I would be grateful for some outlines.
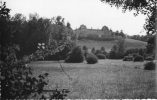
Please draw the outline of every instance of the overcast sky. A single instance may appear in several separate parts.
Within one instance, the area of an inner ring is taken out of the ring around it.
[[[73,29],[77,28],[82,24],[86,25],[88,27],[86,28],[100,29],[105,25],[112,29],[113,31],[120,30],[118,31],[123,30],[123,32],[129,34],[129,35],[140,34],[142,35],[146,33],[145,32],[143,28],[143,24],[145,23],[145,17],[144,15],[140,15],[136,17],[133,14],[133,12],[130,12],[122,13],[122,10],[114,7],[110,7],[109,5],[103,3],[98,0],[1,0],[7,2],[7,7],[11,9],[11,15],[13,15],[16,13],[21,13],[28,17],[30,13],[38,13],[40,17],[44,17],[51,18],[59,15],[65,18],[65,22],[70,22]]]

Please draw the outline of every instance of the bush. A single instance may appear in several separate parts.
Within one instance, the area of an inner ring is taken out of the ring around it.
[[[151,61],[155,59],[153,57],[149,56],[150,57],[146,57],[145,60]]]
[[[87,54],[86,60],[88,64],[94,64],[98,62],[98,59],[94,54],[90,53],[91,54]]]
[[[98,54],[96,55],[98,59],[106,59],[106,56],[103,54]]]
[[[123,61],[133,61],[133,57],[131,56],[125,56],[123,59]]]
[[[147,62],[144,66],[144,69],[147,70],[155,70],[156,68],[156,66],[154,62],[150,61],[151,62]]]
[[[135,55],[134,62],[140,61],[144,61],[144,60],[143,56],[137,55],[136,57]]]
[[[79,46],[75,47],[74,47],[71,52],[65,60],[65,62],[70,63],[80,63],[84,61],[84,57],[83,52]]]
[[[48,75],[48,73],[42,74],[44,75],[39,75],[38,77],[34,77],[32,74],[32,70],[28,65],[27,67],[27,62],[29,62],[27,57],[24,58],[26,58],[25,62],[24,60],[17,60],[16,55],[16,48],[12,46],[6,48],[4,48],[5,52],[2,56],[3,57],[2,64],[1,62],[0,67],[2,71],[1,75],[3,75],[0,77],[2,84],[2,99],[23,99],[27,98],[31,95],[39,94],[42,93],[43,90],[45,85],[47,85],[47,81],[45,79]]]
[[[95,54],[96,52],[95,48],[92,48],[91,53]]]
[[[96,50],[95,54],[97,55],[98,54],[102,54],[102,51],[100,50]]]
[[[82,48],[84,56],[85,56],[85,58],[88,53],[88,48],[86,46],[82,46],[84,47]]]

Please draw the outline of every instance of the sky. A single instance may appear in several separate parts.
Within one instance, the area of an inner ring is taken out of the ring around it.
[[[146,16],[145,16],[141,14],[136,17],[133,15],[133,11],[131,12],[128,11],[125,13],[122,12],[121,8],[118,9],[114,7],[112,7],[107,4],[100,2],[100,0],[1,0],[6,2],[7,7],[11,9],[11,14],[12,16],[17,13],[21,13],[27,17],[28,19],[29,14],[32,13],[38,13],[40,17],[45,17],[50,18],[58,16],[63,16],[61,17],[65,18],[65,22],[70,22],[72,28],[74,29],[78,28],[83,24],[87,26],[87,28],[100,29],[105,25],[114,31],[119,30],[117,31],[123,30],[123,32],[129,35],[138,35],[136,34],[144,35],[146,34],[144,30],[143,25],[144,25]]]

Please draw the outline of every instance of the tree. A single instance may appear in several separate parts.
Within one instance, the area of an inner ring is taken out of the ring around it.
[[[10,17],[9,13],[10,9],[7,8],[5,4],[5,3],[0,2],[0,36],[2,36],[0,47],[0,51],[3,50],[0,53],[1,57],[0,58],[0,66],[1,74],[0,78],[1,82],[1,95],[0,99],[4,100],[11,99],[27,99],[31,98],[38,99],[44,99],[48,98],[44,95],[44,86],[47,85],[47,81],[45,79],[48,75],[48,73],[42,74],[41,74],[38,76],[31,75],[33,74],[32,68],[29,66],[27,66],[27,62],[21,59],[19,61],[16,56],[16,52],[20,50],[19,47],[14,41],[16,37],[16,35],[12,31],[16,30],[18,33],[18,31],[15,26],[14,28],[12,25],[12,22],[16,21],[19,22],[21,21],[21,15],[19,14],[15,17],[14,21],[11,20]],[[66,89],[62,89],[60,90],[56,89],[51,91],[50,98],[48,99],[64,99],[69,91]],[[13,23],[13,25],[18,25],[14,23]]]
[[[127,10],[134,10],[137,12],[133,14],[138,15],[139,13],[140,12],[145,15],[147,15],[146,21],[144,25],[144,27],[147,32],[147,34],[151,34],[151,35],[156,33],[156,30],[157,27],[155,26],[157,19],[156,20],[157,13],[156,0],[100,0],[103,2],[107,3],[112,6],[116,6],[117,8],[122,7],[123,11],[125,12]],[[157,55],[157,49],[156,51],[156,57]],[[156,34],[156,38],[157,38],[157,34]],[[156,40],[157,43],[157,39]]]
[[[83,24],[79,26],[81,27],[78,29],[87,29],[87,27]]]
[[[113,46],[111,50],[109,55],[111,59],[119,59],[123,58],[125,49],[124,48],[124,41],[125,43],[124,39],[119,39],[117,43],[114,45]]]
[[[11,38],[13,38],[11,33],[10,32],[10,24],[9,26],[10,23],[9,17],[10,18],[9,12],[10,14],[10,9],[6,7],[6,3],[4,2],[5,3],[0,2],[0,38],[1,42],[0,40],[0,45],[2,45],[2,47],[6,45],[7,44],[11,43],[11,41],[12,43]]]

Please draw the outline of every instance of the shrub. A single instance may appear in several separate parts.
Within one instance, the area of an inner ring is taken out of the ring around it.
[[[49,60],[47,61],[52,60],[56,61],[61,60],[65,60],[66,59],[69,52],[71,51],[72,47],[74,47],[75,43],[70,41],[64,41],[64,44],[63,42],[59,44],[58,44],[55,42],[54,43],[50,45],[46,45],[46,49],[42,51],[44,51],[43,55],[44,53],[44,60]],[[57,46],[55,47],[53,46],[55,45]],[[60,45],[58,46],[56,45],[58,45]]]
[[[136,55],[134,59],[134,62],[140,61],[144,61],[144,60],[143,56],[137,55]]]
[[[87,46],[84,45],[82,48],[83,50],[87,50],[88,49]]]
[[[92,48],[91,53],[95,54],[96,52],[95,48]]]
[[[97,55],[98,54],[102,54],[102,51],[100,50],[96,50],[95,54]]]
[[[4,57],[3,58],[1,65],[0,63],[0,67],[2,71],[1,75],[3,75],[0,77],[2,84],[2,99],[23,99],[27,98],[31,95],[32,95],[36,93],[41,94],[43,90],[45,85],[47,85],[47,83],[45,79],[48,75],[48,73],[42,74],[44,75],[39,75],[38,77],[34,77],[32,74],[32,69],[28,66],[27,65],[28,60],[27,58],[26,62],[23,60],[17,60],[16,55],[16,48],[12,46],[6,48],[4,48],[5,52],[2,56]]]
[[[84,57],[83,52],[79,46],[75,47],[74,47],[71,52],[67,57],[65,60],[65,62],[70,63],[80,63],[84,61]]]
[[[85,58],[88,53],[88,48],[86,46],[82,46],[84,47],[82,48],[84,56],[85,56]]]
[[[106,59],[106,56],[103,54],[98,54],[96,55],[98,59]]]
[[[150,61],[154,60],[155,59],[151,56],[149,56],[144,59]]]
[[[87,54],[86,60],[88,64],[94,64],[98,62],[98,60],[96,56],[94,54],[90,53],[91,54]]]
[[[156,68],[155,63],[151,61],[149,62],[148,62],[144,65],[144,69],[147,70],[155,70]]]
[[[125,56],[123,59],[123,61],[133,61],[133,57],[131,56]]]
[[[34,76],[33,73],[32,68],[26,65],[29,63],[31,59],[27,56],[23,57],[23,59],[22,60],[18,60],[16,57],[16,48],[14,47],[9,47],[5,48],[3,47],[5,51],[2,55],[2,59],[3,58],[0,63],[0,68],[2,71],[0,78],[0,79],[2,83],[2,92],[1,90],[2,96],[2,100],[13,99],[28,99],[32,97],[34,98],[43,99],[49,99],[43,95],[46,94],[44,90],[45,85],[47,85],[47,79],[48,73],[41,74],[38,76]],[[56,90],[52,90],[50,95],[49,96],[50,99],[64,99],[67,95],[68,92],[69,94],[69,90],[63,89],[57,90],[59,89],[54,89]]]

